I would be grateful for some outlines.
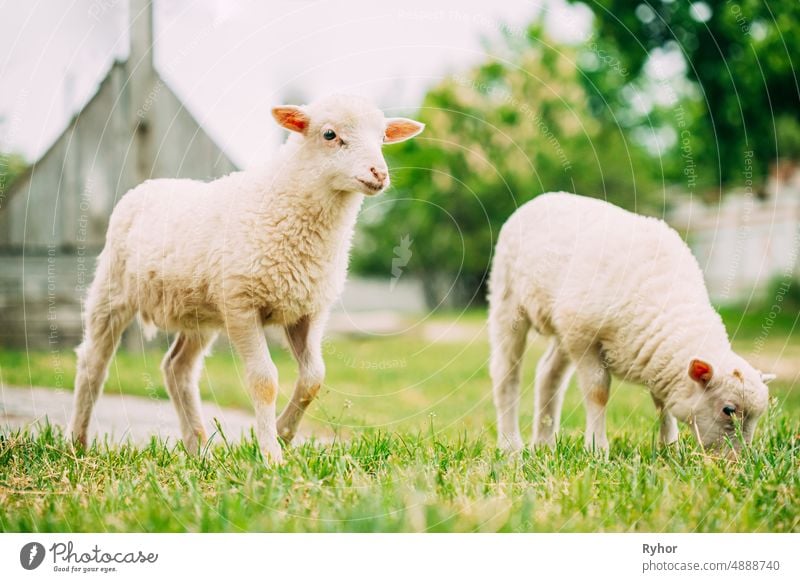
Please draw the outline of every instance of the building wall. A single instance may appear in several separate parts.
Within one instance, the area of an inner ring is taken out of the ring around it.
[[[0,211],[0,346],[55,348],[66,344],[73,348],[80,336],[80,302],[90,282],[96,256],[102,248],[109,218],[115,204],[127,190],[149,177],[212,179],[235,170],[235,166],[206,134],[167,86],[155,75],[152,80],[152,88],[144,98],[134,99],[126,82],[128,78],[125,66],[119,63],[113,67],[95,95],[28,175],[14,185],[5,208]]]
[[[67,255],[53,251],[49,254],[30,256],[16,255],[0,257],[0,346],[55,351],[71,350],[78,345],[82,332],[79,299],[88,285],[94,266],[94,256]]]
[[[54,246],[59,249],[76,246],[79,242],[95,246],[102,245],[108,218],[115,200],[131,186],[134,178],[126,164],[127,140],[122,137],[128,134],[124,109],[130,105],[117,98],[122,78],[120,66],[116,66],[101,85],[97,93],[82,112],[74,118],[66,130],[24,178],[14,186],[5,209],[0,212],[0,232],[4,233],[0,246],[4,253],[15,252],[41,253]]]
[[[189,178],[209,180],[225,175],[237,169],[185,108],[176,96],[159,78],[154,86],[162,88],[152,90],[157,106],[154,113],[153,123],[155,128],[153,142],[155,163],[149,175],[161,177],[180,178]]]
[[[800,190],[785,188],[764,200],[750,194],[734,192],[728,195],[721,205],[715,207],[685,203],[676,210],[670,221],[676,227],[687,232],[687,240],[703,271],[712,301],[718,304],[743,304],[749,301],[764,299],[770,285],[777,279],[786,281],[797,280],[800,274]]]

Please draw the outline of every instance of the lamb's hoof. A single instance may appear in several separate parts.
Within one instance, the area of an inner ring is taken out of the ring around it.
[[[585,448],[587,452],[591,454],[599,457],[604,459],[608,459],[609,455],[609,448],[608,444],[602,444],[599,446],[595,443],[585,443]]]
[[[197,455],[203,452],[207,444],[208,440],[204,431],[200,430],[189,435],[185,435],[182,439],[186,450],[190,455]]]
[[[294,439],[295,435],[294,431],[288,428],[282,430],[279,428],[278,432],[280,440],[287,446],[291,444]]]
[[[512,454],[520,452],[524,448],[524,444],[521,438],[499,436],[498,439],[498,447],[504,454]]]
[[[70,431],[71,437],[70,442],[71,440],[72,447],[76,450],[83,450],[87,449],[88,439],[86,434],[72,431]]]
[[[284,462],[282,450],[279,443],[278,444],[277,439],[273,445],[263,447],[262,452],[266,464],[269,466],[282,464]]]
[[[556,444],[555,438],[539,438],[541,439],[534,438],[531,444],[531,448],[536,449],[536,448],[543,449],[555,450]]]

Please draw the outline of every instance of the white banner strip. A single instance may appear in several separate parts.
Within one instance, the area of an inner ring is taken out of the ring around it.
[[[0,536],[0,580],[170,580],[245,580],[245,575],[256,575],[259,580],[379,581],[472,580],[579,580],[649,580],[800,581],[800,537],[796,534],[288,534],[4,534]]]

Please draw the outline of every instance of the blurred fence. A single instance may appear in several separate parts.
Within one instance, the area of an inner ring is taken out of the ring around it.
[[[788,163],[788,170],[779,176],[775,171],[762,192],[757,193],[751,188],[728,193],[719,205],[712,206],[688,199],[679,204],[668,218],[672,225],[688,234],[688,241],[704,273],[712,300],[719,304],[743,304],[749,301],[761,301],[772,283],[788,285],[800,277],[798,257],[800,253],[800,171]]]

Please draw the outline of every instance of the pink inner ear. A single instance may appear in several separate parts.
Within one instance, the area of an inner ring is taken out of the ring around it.
[[[310,123],[308,117],[304,112],[297,108],[293,107],[277,107],[273,109],[273,115],[280,125],[286,129],[300,133],[304,133]]]
[[[689,374],[692,379],[698,382],[704,383],[704,384],[710,381],[713,375],[713,369],[711,365],[699,359],[695,359],[690,363]]]
[[[389,143],[406,139],[418,133],[421,129],[421,124],[408,119],[396,119],[387,123],[385,133],[385,141]]]

